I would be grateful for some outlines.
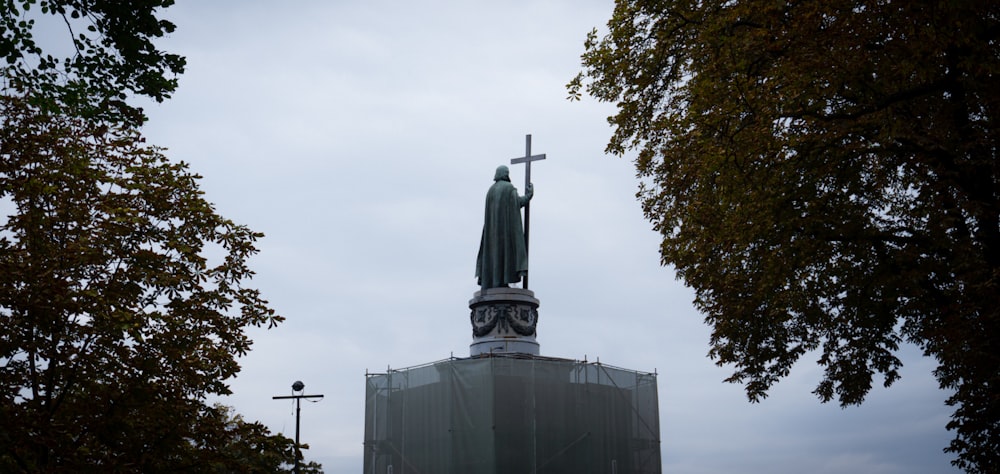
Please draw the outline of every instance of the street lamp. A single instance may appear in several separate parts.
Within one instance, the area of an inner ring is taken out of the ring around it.
[[[301,393],[304,389],[304,385],[302,381],[297,381],[292,384],[293,395],[287,396],[273,396],[272,399],[295,399],[296,403],[296,421],[295,444],[295,454],[294,473],[299,474],[299,468],[301,455],[299,447],[300,445],[299,438],[300,414],[301,410],[300,405],[301,399],[323,398],[323,394],[315,395],[305,395]],[[300,392],[297,394],[294,392]]]

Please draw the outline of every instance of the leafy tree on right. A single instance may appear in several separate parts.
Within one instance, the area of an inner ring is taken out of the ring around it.
[[[945,450],[956,454],[953,464],[970,472],[997,472],[1000,467],[1000,278],[1000,2],[857,1],[618,1],[606,35],[589,34],[582,57],[584,71],[567,86],[573,99],[585,93],[618,106],[610,121],[615,128],[607,150],[618,155],[635,149],[643,211],[663,238],[660,255],[696,293],[695,303],[713,328],[709,354],[720,364],[735,367],[727,381],[744,384],[750,401],[759,401],[802,355],[816,350],[825,372],[814,393],[824,402],[836,399],[843,406],[862,403],[876,379],[887,387],[899,378],[898,345],[911,341],[939,362],[935,374],[955,410],[947,428],[957,435]]]

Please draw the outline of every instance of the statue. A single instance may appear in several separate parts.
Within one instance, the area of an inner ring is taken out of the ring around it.
[[[509,283],[518,283],[528,270],[528,262],[525,235],[522,225],[520,208],[525,206],[533,196],[533,186],[530,182],[526,184],[526,195],[519,196],[517,190],[510,182],[508,167],[502,165],[497,168],[494,179],[494,183],[487,192],[485,204],[485,216],[479,252],[477,260],[476,276],[482,289],[501,287],[507,287]]]

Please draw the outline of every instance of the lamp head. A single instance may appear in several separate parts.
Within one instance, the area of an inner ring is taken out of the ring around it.
[[[304,384],[300,381],[297,381],[293,383],[292,387],[293,391],[297,392],[301,392],[304,388]]]

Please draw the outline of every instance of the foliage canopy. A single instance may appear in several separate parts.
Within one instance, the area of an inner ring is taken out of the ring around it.
[[[0,472],[165,472],[273,472],[293,459],[292,441],[206,403],[206,398],[230,393],[225,381],[239,372],[236,356],[247,353],[252,343],[245,332],[248,327],[272,326],[281,321],[256,289],[244,286],[253,274],[246,264],[260,235],[216,214],[197,186],[198,176],[188,172],[186,164],[169,162],[158,149],[144,146],[138,132],[129,126],[113,127],[75,117],[44,112],[23,100],[6,97],[0,101],[0,335]]]
[[[245,328],[281,322],[256,290],[242,286],[253,275],[246,264],[260,235],[219,216],[204,199],[185,163],[171,164],[156,148],[145,147],[135,127],[144,121],[141,109],[126,102],[139,95],[162,101],[174,91],[185,64],[183,57],[158,50],[152,41],[174,31],[175,26],[157,15],[174,0],[13,0],[0,2],[0,90],[0,281],[0,428],[0,472],[91,472],[287,472],[296,455],[293,442],[258,423],[247,422],[224,406],[208,406],[206,398],[230,393],[225,381],[240,370],[235,358],[251,348]],[[319,465],[307,462],[305,472],[318,472]]]
[[[173,0],[120,1],[116,0],[11,0],[0,2],[0,54],[6,86],[54,108],[93,118],[108,118],[137,124],[143,121],[141,110],[125,103],[131,93],[162,101],[177,88],[177,76],[183,72],[186,60],[178,55],[158,50],[152,41],[176,30],[175,24],[157,17],[157,10],[172,6]]]
[[[972,472],[997,472],[1000,449],[1000,140],[1000,6],[997,2],[861,1],[834,0],[780,1],[618,0],[606,35],[589,34],[582,59],[584,71],[567,86],[573,99],[586,92],[600,100],[618,104],[608,151],[618,155],[635,148],[642,209],[662,237],[661,256],[696,293],[696,304],[713,328],[709,353],[719,363],[736,367],[728,381],[744,384],[750,400],[760,400],[802,355],[816,351],[825,372],[814,393],[823,401],[838,400],[842,405],[861,404],[878,373],[886,387],[899,378],[898,345],[907,340],[938,361],[935,374],[942,388],[954,391],[946,403],[956,407],[949,427],[957,435],[946,450],[956,454],[955,464]]]

